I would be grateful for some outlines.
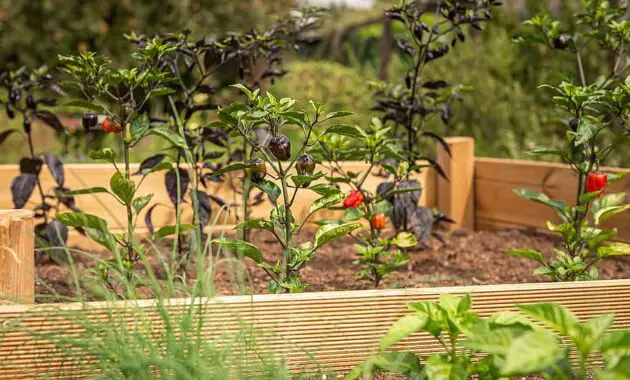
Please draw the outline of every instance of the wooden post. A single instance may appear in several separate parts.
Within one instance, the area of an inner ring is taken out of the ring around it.
[[[13,210],[0,210],[0,298],[15,298],[25,302],[34,302],[34,235],[33,212],[29,210],[17,209]]]
[[[451,157],[441,145],[438,145],[437,154],[437,161],[445,171],[448,181],[438,175],[437,200],[437,205],[439,210],[455,221],[455,224],[451,225],[451,229],[465,228],[466,229],[474,230],[474,165],[475,161],[474,150],[474,139],[471,137],[453,137],[445,139],[451,151]]]

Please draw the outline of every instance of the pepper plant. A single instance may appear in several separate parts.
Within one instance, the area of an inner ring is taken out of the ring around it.
[[[174,80],[157,67],[161,57],[171,51],[173,46],[156,37],[134,53],[137,65],[129,69],[116,69],[111,67],[108,58],[87,51],[79,56],[60,56],[60,70],[73,79],[64,85],[83,96],[86,100],[76,100],[66,104],[90,110],[83,115],[83,125],[88,129],[96,127],[100,117],[104,133],[115,133],[117,142],[121,144],[123,167],[118,165],[116,151],[108,146],[90,154],[91,159],[110,161],[116,171],[111,178],[109,189],[98,187],[75,190],[65,194],[72,195],[103,193],[111,195],[112,199],[126,209],[126,231],[115,234],[109,231],[107,221],[98,216],[77,212],[60,213],[57,218],[66,225],[84,229],[91,238],[114,254],[114,258],[100,263],[99,269],[104,281],[113,288],[111,272],[125,277],[124,284],[131,284],[136,278],[133,271],[133,265],[143,257],[143,249],[133,236],[139,214],[151,201],[153,194],[139,195],[138,189],[148,174],[155,171],[172,169],[172,163],[165,161],[151,167],[141,167],[137,173],[131,172],[129,153],[143,138],[152,135],[164,138],[180,149],[188,150],[184,138],[164,124],[151,123],[145,109],[146,104],[154,97],[166,95],[173,91],[167,86]],[[155,232],[153,237],[162,237],[173,234],[179,234],[192,229],[192,225],[182,224],[178,222],[175,226],[166,226]],[[137,184],[131,179],[134,174],[141,176]],[[194,220],[198,226],[199,215],[196,211]],[[196,197],[193,197],[194,208],[198,210]],[[198,247],[201,237],[196,233]],[[175,181],[181,186],[180,176]]]
[[[563,247],[555,250],[555,258],[547,262],[538,251],[528,249],[511,250],[507,253],[539,261],[541,267],[534,273],[547,276],[555,281],[563,281],[597,279],[598,274],[595,264],[604,257],[630,254],[630,245],[618,242],[609,243],[615,237],[616,229],[606,227],[601,224],[611,217],[629,209],[630,204],[625,203],[625,194],[607,193],[606,188],[621,179],[623,175],[603,172],[601,166],[613,151],[627,147],[630,142],[627,123],[630,112],[630,77],[627,72],[630,65],[627,47],[630,42],[630,22],[626,19],[627,7],[613,6],[609,1],[591,0],[582,2],[583,9],[574,15],[575,29],[571,31],[547,15],[539,15],[525,22],[526,32],[515,40],[521,43],[538,43],[562,53],[576,55],[577,78],[569,78],[556,85],[543,85],[553,93],[552,99],[564,116],[563,122],[558,124],[564,131],[564,146],[535,148],[531,154],[554,156],[571,167],[577,178],[574,203],[569,203],[529,189],[517,189],[515,193],[529,200],[551,207],[559,216],[560,224],[547,223],[548,230],[561,234],[564,243]],[[587,76],[582,64],[582,54],[584,50],[594,45],[613,58],[609,72],[597,78]]]
[[[297,238],[304,225],[316,211],[336,205],[345,198],[345,194],[335,186],[314,182],[323,177],[324,173],[315,171],[314,161],[308,152],[323,136],[345,130],[346,125],[334,125],[319,131],[321,123],[347,115],[343,112],[326,113],[323,105],[311,102],[313,113],[295,110],[296,100],[289,98],[276,99],[272,94],[261,95],[258,89],[252,91],[241,85],[234,85],[247,94],[248,103],[234,103],[218,112],[219,121],[208,124],[208,128],[221,127],[246,139],[253,148],[251,157],[246,161],[231,164],[215,172],[215,176],[236,170],[248,174],[252,180],[253,186],[266,193],[272,205],[268,219],[242,221],[236,229],[259,229],[271,232],[279,244],[281,255],[273,264],[267,262],[258,248],[242,239],[223,238],[212,240],[222,247],[254,260],[270,277],[269,289],[273,292],[301,292],[308,286],[300,281],[300,270],[311,261],[318,249],[333,240],[361,227],[359,222],[337,223],[326,223],[317,230],[314,241],[297,242]],[[306,215],[300,217],[294,214],[294,200],[301,191],[313,191],[321,196],[310,205]],[[301,142],[295,153],[291,148],[291,143],[283,131],[292,126],[302,133]],[[261,127],[266,129],[268,136],[263,142],[254,141],[255,130]]]
[[[43,125],[53,128],[57,134],[64,134],[66,130],[62,123],[50,107],[55,106],[59,98],[65,96],[65,92],[59,87],[46,67],[30,70],[24,67],[14,71],[0,69],[0,104],[10,120],[20,117],[22,124],[22,131],[15,129],[8,129],[0,132],[0,145],[14,133],[22,134],[27,143],[29,155],[20,159],[20,174],[11,182],[11,193],[15,208],[24,208],[36,189],[39,196],[39,202],[34,208],[34,216],[38,222],[35,226],[36,242],[39,247],[51,246],[55,247],[64,246],[69,230],[52,215],[64,208],[78,210],[73,196],[65,194],[69,189],[65,185],[65,174],[62,160],[56,155],[50,152],[38,152],[33,142],[33,124],[39,120]],[[53,189],[45,189],[40,179],[41,169],[45,163],[56,184]]]
[[[440,302],[424,301],[411,303],[407,306],[412,313],[401,318],[392,325],[380,342],[379,353],[354,368],[345,379],[357,379],[375,372],[397,373],[411,379],[467,379],[472,377],[482,379],[507,379],[519,376],[541,376],[547,379],[584,379],[593,374],[595,379],[627,379],[630,357],[630,330],[609,331],[614,321],[614,315],[610,314],[599,316],[581,323],[573,313],[558,304],[544,303],[517,305],[520,312],[498,312],[486,318],[480,316],[471,310],[472,302],[470,295],[459,298],[449,294],[440,294]],[[422,359],[409,351],[390,351],[392,347],[411,335],[420,332],[427,333],[437,340],[444,351]],[[597,369],[588,366],[590,360],[598,356],[603,357],[603,366]],[[577,352],[577,361],[571,360],[572,352]]]
[[[391,217],[393,210],[391,200],[395,195],[417,190],[391,187],[387,189],[379,188],[380,191],[373,191],[364,186],[368,178],[379,163],[391,159],[399,159],[402,166],[408,165],[403,157],[396,152],[396,141],[388,136],[392,127],[384,127],[379,118],[373,118],[370,127],[366,130],[353,126],[347,126],[335,134],[329,134],[320,139],[317,152],[329,174],[326,179],[332,184],[346,183],[352,190],[343,203],[344,213],[343,220],[325,220],[317,223],[343,223],[353,221],[362,221],[369,226],[369,232],[361,235],[350,235],[356,240],[355,249],[359,257],[356,263],[362,268],[357,276],[371,282],[374,287],[378,287],[382,279],[398,267],[407,263],[409,259],[406,249],[414,247],[417,243],[414,235],[408,232],[401,232],[389,237],[383,235],[387,217]],[[344,161],[365,160],[368,165],[364,171],[354,172],[344,167]]]
[[[426,2],[411,0],[399,0],[396,5],[385,12],[386,17],[403,24],[406,37],[397,40],[397,46],[404,54],[410,64],[404,76],[395,83],[374,83],[376,102],[374,109],[383,113],[382,120],[384,124],[393,124],[392,133],[400,142],[399,151],[407,163],[404,173],[399,173],[398,165],[383,166],[386,171],[395,176],[402,174],[406,181],[390,182],[386,186],[416,190],[393,198],[394,217],[392,220],[397,230],[412,231],[420,242],[431,233],[435,220],[431,211],[418,206],[421,188],[417,181],[409,178],[411,174],[427,167],[433,167],[441,176],[445,177],[444,171],[431,155],[423,153],[422,140],[429,139],[439,142],[450,155],[449,147],[442,138],[428,129],[428,123],[438,116],[447,125],[452,113],[452,103],[461,98],[461,93],[466,87],[449,83],[442,79],[426,78],[426,67],[448,53],[451,49],[466,39],[465,28],[469,26],[475,29],[481,29],[483,24],[491,19],[491,8],[500,5],[500,1],[492,0],[471,1],[467,0],[446,0],[434,2]]]

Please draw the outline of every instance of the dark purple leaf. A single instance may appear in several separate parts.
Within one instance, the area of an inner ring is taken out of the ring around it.
[[[225,205],[225,201],[221,198],[213,195],[212,194],[208,194],[208,198],[212,200],[216,203],[221,207],[222,207]]]
[[[14,129],[10,129],[5,131],[4,130],[1,134],[0,132],[0,145],[13,133],[18,131]]]
[[[423,136],[429,137],[433,139],[439,143],[448,154],[450,157],[451,155],[451,151],[449,146],[447,142],[440,136],[434,133],[430,132],[423,132],[422,135]]]
[[[207,194],[201,191],[196,191],[198,203],[198,209],[199,221],[202,227],[203,226],[207,225],[210,220],[212,213],[212,208]]]
[[[20,173],[25,174],[30,174],[39,175],[43,161],[38,158],[31,158],[25,157],[20,160]]]
[[[176,205],[178,200],[177,177],[175,170],[171,170],[165,174],[165,184],[167,192],[172,203]],[[177,169],[179,173],[180,181],[180,185],[179,192],[180,200],[183,199],[188,189],[189,181],[190,183],[188,172],[182,169]]]
[[[162,154],[158,154],[147,158],[141,163],[139,168],[137,172],[133,174],[136,175],[142,174],[143,171],[152,169],[162,162],[166,155]]]
[[[65,180],[65,176],[63,164],[59,157],[46,151],[43,155],[44,156],[44,160],[53,177],[59,186],[59,187],[63,187]]]
[[[155,204],[148,209],[145,215],[144,221],[147,228],[150,236],[154,235],[154,228],[152,220],[152,213],[154,210],[159,204]]]
[[[428,81],[422,84],[423,88],[434,89],[438,89],[445,88],[450,86],[446,81],[440,80],[437,80],[433,81]]]
[[[45,236],[51,246],[56,247],[64,247],[68,238],[68,227],[56,219],[53,219],[46,227],[44,231]]]
[[[63,187],[58,187],[56,188],[55,189],[55,195],[59,202],[60,202],[66,206],[67,208],[77,212],[81,211],[80,210],[76,205],[75,201],[75,197],[73,195],[69,195],[67,194],[70,190],[70,189]]]
[[[434,159],[430,157],[424,156],[423,156],[419,158],[419,159],[428,161],[431,165],[438,173],[441,176],[446,180],[448,181],[448,178],[446,174],[440,164]]]
[[[13,198],[13,202],[16,208],[22,208],[26,203],[30,197],[37,183],[37,176],[34,174],[28,173],[24,173],[14,178],[12,183],[11,188]]]
[[[64,127],[58,117],[51,112],[46,110],[43,110],[35,112],[35,116],[43,122],[54,129],[57,133],[64,133]]]

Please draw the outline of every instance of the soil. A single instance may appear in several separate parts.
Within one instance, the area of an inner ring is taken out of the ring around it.
[[[401,267],[382,281],[379,288],[402,288],[513,283],[543,282],[546,278],[533,276],[533,271],[539,266],[534,262],[505,254],[505,250],[512,248],[533,248],[548,256],[552,255],[552,249],[561,245],[561,241],[558,237],[531,229],[512,229],[497,231],[480,231],[474,232],[463,230],[456,231],[447,236],[445,245],[436,240],[429,241],[424,249],[412,253],[409,265]],[[308,291],[356,290],[373,288],[369,282],[356,279],[357,265],[353,263],[356,258],[351,237],[344,237],[320,249],[313,261],[302,270],[302,279],[309,284]],[[243,267],[234,260],[218,260],[225,263],[216,267],[216,289],[219,294],[268,293],[267,287],[268,281],[267,275],[250,260],[245,260],[247,272],[235,270]],[[39,279],[36,286],[37,302],[59,301],[67,297],[76,297],[70,266],[66,264],[57,264],[48,259],[43,260],[40,256],[37,271]],[[630,257],[614,257],[598,263],[600,279],[630,278]],[[260,248],[268,262],[274,262],[281,250],[270,232],[252,232],[251,242]],[[94,261],[81,254],[72,254],[79,278],[84,278],[85,271],[95,266]],[[299,241],[313,240],[314,230],[305,230]],[[157,257],[152,257],[155,268],[159,267]],[[191,282],[195,275],[188,272],[187,276]],[[147,292],[147,297],[151,296],[147,289],[139,289]],[[82,297],[92,298],[86,292]],[[163,252],[170,252],[169,248],[164,248]]]

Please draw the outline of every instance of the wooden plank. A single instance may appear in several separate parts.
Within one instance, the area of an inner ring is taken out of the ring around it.
[[[575,202],[575,190],[577,186],[577,178],[568,166],[554,163],[487,158],[475,158],[475,221],[477,228],[484,229],[503,228],[507,226],[545,228],[545,221],[550,220],[557,223],[559,219],[551,209],[545,206],[528,201],[516,195],[513,190],[517,188],[528,188],[545,193],[551,197],[569,202]],[[607,221],[603,226],[619,228],[618,238],[625,240],[630,240],[630,214],[626,213],[615,216]],[[630,175],[606,190],[612,193],[617,192],[630,192]],[[601,170],[619,173],[630,173],[630,169],[605,167]]]
[[[630,280],[611,280],[609,281],[496,285],[393,290],[378,290],[222,297],[193,301],[207,308],[204,317],[202,336],[209,340],[226,333],[237,333],[243,321],[260,329],[256,338],[259,352],[273,352],[279,358],[285,358],[290,369],[294,371],[315,371],[318,365],[336,371],[345,371],[377,351],[379,340],[395,320],[408,313],[406,304],[413,301],[436,300],[443,293],[462,295],[470,292],[473,298],[473,309],[482,315],[504,310],[515,310],[516,303],[556,302],[568,307],[582,320],[608,313],[615,313],[614,329],[630,329]],[[0,306],[0,324],[19,323],[22,327],[42,333],[59,332],[70,335],[82,332],[63,313],[76,312],[107,323],[118,323],[124,318],[128,328],[136,328],[150,322],[151,331],[160,332],[162,322],[154,300],[143,300],[132,303],[140,308],[134,310],[123,302],[49,305],[18,305]],[[44,339],[35,339],[23,330],[0,336],[0,378],[11,377],[17,379],[38,377],[57,378],[90,378],[90,361],[84,355],[68,356],[55,349]],[[423,356],[438,352],[442,349],[433,338],[425,334],[415,334],[396,348],[411,350]],[[192,299],[178,299],[167,302],[170,316],[180,315],[188,310]],[[122,312],[110,316],[113,307]]]
[[[438,146],[437,155],[437,161],[443,169],[448,179],[438,176],[437,187],[437,205],[439,210],[449,216],[455,223],[449,226],[450,230],[464,228],[474,231],[474,172],[475,168],[474,145],[474,139],[471,137],[453,137],[446,139],[450,151],[450,155],[442,146]]]
[[[165,172],[151,174],[144,180],[137,195],[154,194],[153,200],[140,216],[136,231],[142,235],[147,231],[143,216],[152,204],[160,204],[153,213],[154,226],[158,227],[175,223],[175,211],[165,190],[164,181]],[[106,194],[90,194],[75,197],[77,206],[87,213],[103,217],[113,232],[124,231],[126,220],[124,207],[112,201],[111,196]],[[109,189],[109,180],[115,171],[109,164],[66,164],[65,168],[66,174],[66,187],[73,189],[101,186]],[[0,165],[0,187],[7,191],[0,191],[0,208],[11,209],[13,205],[10,189],[11,180],[18,175],[18,165]],[[417,179],[423,183],[424,189],[420,202],[423,206],[435,207],[435,193],[436,179],[433,169],[428,169],[419,174]],[[231,187],[227,181],[222,183],[209,185],[208,193],[222,198],[227,202],[240,203],[240,196]],[[319,196],[313,192],[305,190],[299,192],[295,202],[295,214],[301,217],[306,215],[309,204]],[[235,214],[237,210],[221,212],[218,223],[222,228],[232,228],[236,221]],[[252,218],[267,218],[271,207],[268,202],[252,207]],[[41,176],[43,191],[52,190],[56,185],[50,173],[44,167]],[[369,175],[365,184],[366,189],[374,191],[383,178],[375,175]],[[367,164],[360,162],[348,162],[343,164],[344,168],[357,172],[367,169]],[[323,218],[340,217],[343,212],[323,210],[315,215],[314,218]],[[182,216],[183,222],[189,222],[193,216],[189,205],[184,205]],[[32,208],[38,201],[38,194],[34,193],[25,208]],[[78,242],[85,242],[78,234],[71,233],[69,245],[75,244],[75,236]],[[219,212],[219,208],[214,205],[214,216]],[[134,171],[140,166],[135,164],[130,167]],[[132,177],[137,183],[141,177]]]
[[[0,298],[5,300],[15,298],[25,302],[34,302],[34,287],[35,279],[34,256],[34,234],[33,211],[18,209],[20,210],[0,210]]]

